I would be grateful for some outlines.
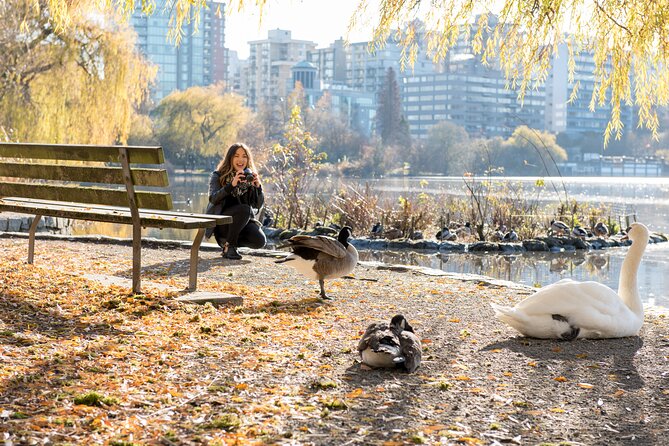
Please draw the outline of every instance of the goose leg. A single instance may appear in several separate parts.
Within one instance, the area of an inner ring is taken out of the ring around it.
[[[320,295],[321,299],[326,300],[332,300],[331,298],[326,295],[324,287],[324,281],[323,279],[319,279],[320,291]]]

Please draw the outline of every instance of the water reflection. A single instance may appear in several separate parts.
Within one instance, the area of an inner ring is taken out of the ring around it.
[[[615,290],[618,288],[618,281],[621,265],[628,248],[612,248],[605,251],[578,251],[570,253],[524,253],[509,255],[470,253],[436,253],[360,251],[360,260],[375,261],[394,264],[406,264],[426,267],[454,273],[483,275],[533,286],[544,286],[566,278],[581,281],[593,280],[605,284]],[[638,276],[640,294],[645,304],[669,308],[669,293],[667,289],[669,282],[665,273],[667,268],[667,242],[656,245],[649,245],[641,264]]]

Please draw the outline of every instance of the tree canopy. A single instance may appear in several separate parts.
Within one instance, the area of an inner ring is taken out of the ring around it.
[[[175,91],[161,101],[155,111],[157,122],[157,132],[160,142],[168,151],[175,153],[182,151],[194,151],[200,155],[209,156],[221,153],[237,138],[238,131],[248,122],[250,113],[248,109],[243,106],[241,97],[230,93],[225,93],[222,85],[214,85],[205,87],[192,87],[183,91]]]
[[[583,53],[592,54],[594,62],[593,74],[596,83],[590,99],[590,108],[611,104],[611,119],[605,131],[605,143],[612,136],[621,137],[620,104],[634,104],[638,107],[639,126],[644,126],[657,136],[659,125],[657,108],[669,104],[669,71],[667,67],[669,56],[669,0],[550,0],[538,1],[516,0],[380,0],[376,2],[360,0],[358,8],[352,14],[349,29],[354,29],[371,22],[374,30],[372,47],[383,47],[393,32],[404,45],[403,64],[410,64],[418,53],[417,26],[425,26],[428,52],[436,59],[442,59],[462,34],[470,38],[474,51],[486,63],[497,59],[512,87],[518,90],[519,100],[523,99],[525,92],[546,80],[551,61],[561,43],[569,46],[569,77],[573,80],[577,57]],[[182,24],[188,21],[198,22],[200,9],[206,7],[206,0],[64,0],[43,0],[48,2],[57,27],[68,26],[76,12],[93,4],[130,14],[138,3],[148,13],[157,8],[167,8],[172,14],[172,34],[177,42],[183,33]],[[252,4],[262,12],[268,0],[230,0],[227,10],[238,11]],[[579,93],[577,83],[572,94]]]
[[[94,21],[79,16],[73,17],[70,27],[58,30],[53,26],[47,0],[8,0],[0,3],[0,109],[0,127],[4,127],[11,134],[10,139],[24,141],[29,140],[65,143],[70,142],[108,144],[126,139],[135,108],[145,99],[155,71],[135,50],[135,35],[124,25],[117,25],[111,17],[100,17]]]

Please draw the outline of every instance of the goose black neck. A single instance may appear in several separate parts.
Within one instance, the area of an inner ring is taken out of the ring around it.
[[[348,240],[351,234],[351,230],[347,227],[343,227],[340,231],[338,235],[338,241],[344,245],[344,247],[348,247]]]

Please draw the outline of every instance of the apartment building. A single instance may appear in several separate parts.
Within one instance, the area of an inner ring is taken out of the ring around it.
[[[293,81],[291,68],[297,63],[307,59],[307,53],[315,49],[317,45],[311,41],[291,39],[291,31],[276,29],[268,31],[268,38],[249,42],[250,48],[250,53],[248,61],[248,72],[246,96],[248,106],[256,112],[261,105],[272,107],[280,103],[293,89]]]
[[[208,7],[201,10],[201,19],[197,33],[194,22],[184,22],[184,35],[178,47],[167,37],[170,26],[169,11],[158,9],[149,16],[141,12],[139,4],[129,21],[138,35],[137,44],[140,50],[150,62],[158,66],[157,81],[152,93],[152,98],[157,102],[175,90],[184,90],[190,87],[208,85],[226,79],[225,55],[224,44],[225,24],[224,5],[208,2]]]

